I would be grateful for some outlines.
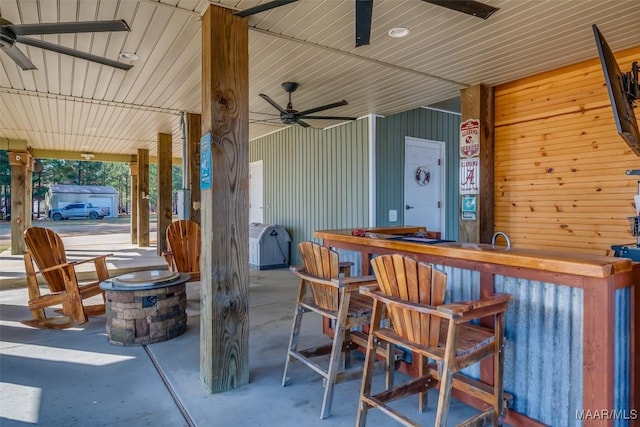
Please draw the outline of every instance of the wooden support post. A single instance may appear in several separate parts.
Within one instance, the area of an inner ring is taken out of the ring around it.
[[[157,211],[157,255],[160,256],[166,251],[167,245],[165,237],[167,228],[172,221],[173,206],[172,201],[173,192],[172,189],[172,134],[167,134],[159,133],[157,137],[157,165],[158,171],[157,176],[158,180],[157,185],[158,192]]]
[[[138,241],[138,202],[139,198],[138,189],[138,169],[137,156],[133,154],[130,164],[131,205],[130,209],[131,243],[136,245]]]
[[[149,150],[145,149],[138,149],[137,159],[138,161],[138,173],[137,177],[138,187],[138,210],[137,215],[138,219],[137,228],[137,242],[139,247],[146,247],[150,246],[149,231]]]
[[[201,188],[201,227],[202,231],[200,345],[200,378],[209,392],[223,391],[246,385],[249,380],[249,317],[248,308],[249,286],[248,255],[248,188],[249,184],[248,97],[248,19],[234,16],[232,10],[210,5],[202,19],[202,86],[203,94],[202,117],[202,134],[211,133],[210,161],[208,170],[211,183],[210,189]]]
[[[585,278],[583,292],[583,374],[582,385],[583,393],[582,397],[584,410],[589,410],[593,413],[614,407],[615,368],[615,287],[611,275],[605,284],[602,279]],[[602,417],[595,419],[584,419],[583,426],[614,426],[614,417]]]
[[[188,169],[189,173],[188,180],[188,187],[190,190],[190,200],[183,201],[189,204],[190,215],[189,219],[199,224],[201,223],[201,212],[200,208],[201,202],[201,196],[199,176],[200,170],[200,140],[202,128],[201,114],[187,113],[186,117],[187,129],[188,155]]]
[[[490,243],[494,230],[494,115],[494,94],[493,89],[482,85],[477,85],[461,90],[461,101],[462,121],[470,119],[480,119],[480,152],[478,157],[479,163],[479,175],[473,178],[479,181],[479,192],[476,196],[476,220],[464,220],[460,214],[460,231],[459,238],[461,242]],[[462,207],[462,195],[459,203]]]
[[[32,214],[32,181],[33,159],[30,153],[25,151],[21,152],[8,152],[8,160],[11,167],[11,255],[20,255],[25,252],[24,231],[31,226]]]

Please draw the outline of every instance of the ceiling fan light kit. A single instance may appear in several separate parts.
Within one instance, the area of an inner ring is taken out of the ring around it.
[[[23,70],[36,70],[37,68],[31,61],[15,44],[19,43],[59,53],[124,70],[130,69],[133,65],[122,63],[117,61],[41,40],[37,38],[25,37],[29,35],[68,34],[125,31],[130,31],[130,27],[124,20],[102,21],[88,21],[30,24],[14,24],[6,19],[0,18],[0,49],[6,54]]]

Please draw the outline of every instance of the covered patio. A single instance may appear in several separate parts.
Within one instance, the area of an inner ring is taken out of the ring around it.
[[[172,164],[183,163],[185,204],[180,215],[200,223],[202,235],[199,329],[199,353],[199,379],[209,393],[226,392],[203,399],[224,399],[246,390],[255,397],[252,386],[271,365],[255,363],[261,356],[283,346],[256,332],[273,322],[274,341],[289,329],[275,298],[285,289],[271,283],[265,296],[259,278],[248,270],[248,222],[281,224],[291,235],[291,262],[299,264],[298,242],[324,239],[325,246],[336,246],[317,230],[342,229],[350,240],[351,230],[420,225],[463,247],[458,253],[447,248],[426,251],[424,259],[446,269],[456,283],[482,295],[496,292],[504,275],[521,302],[516,323],[524,325],[518,338],[535,340],[528,330],[557,333],[569,344],[552,349],[574,367],[563,371],[559,394],[572,401],[555,412],[538,410],[554,397],[556,372],[544,369],[550,354],[538,340],[517,348],[527,356],[521,362],[536,385],[518,390],[507,422],[519,425],[572,425],[577,410],[635,409],[640,399],[639,265],[604,257],[613,245],[631,240],[627,217],[639,214],[632,198],[638,191],[638,147],[618,135],[594,39],[597,24],[616,53],[615,60],[626,71],[640,54],[635,28],[640,27],[640,11],[632,0],[611,2],[486,0],[493,13],[483,18],[440,1],[319,1],[153,0],[84,2],[8,0],[0,5],[4,44],[0,57],[0,148],[9,151],[12,191],[11,252],[18,256],[24,251],[23,231],[32,225],[28,210],[34,157],[129,163],[132,206],[130,244],[150,247],[148,186],[158,186],[158,236],[162,236],[172,218],[168,180]],[[120,22],[118,31],[35,35],[35,41],[22,37],[30,24],[104,20]],[[346,240],[342,256],[355,263],[354,276],[368,274],[370,257],[383,253],[382,249],[363,250]],[[497,231],[511,237],[505,253],[490,241]],[[158,183],[149,183],[148,166],[158,163]],[[610,416],[584,422],[589,425],[614,425]],[[491,371],[482,368],[478,379],[488,385]],[[86,52],[69,56],[53,45]],[[155,254],[163,253],[166,239],[158,238]],[[570,313],[571,321],[543,322]],[[582,276],[583,264],[600,270]],[[352,23],[364,21],[372,26],[364,31]],[[158,346],[173,349],[176,339]],[[482,254],[466,262],[472,250]],[[46,338],[56,334],[30,331]]]
[[[170,340],[145,346],[123,347],[109,344],[105,330],[105,316],[91,317],[88,323],[63,331],[28,328],[19,322],[29,317],[26,289],[15,284],[3,269],[22,266],[22,259],[1,253],[3,270],[0,280],[0,351],[2,378],[0,385],[0,423],[7,427],[31,425],[63,426],[110,425],[203,426],[209,425],[264,426],[350,426],[354,424],[360,381],[350,381],[337,385],[333,416],[323,421],[319,417],[322,394],[321,378],[301,365],[295,365],[292,371],[293,383],[284,389],[281,382],[298,281],[288,270],[252,271],[250,275],[251,342],[250,353],[250,385],[224,393],[209,394],[201,383],[199,371],[199,283],[190,283],[187,288],[188,329],[186,333]],[[86,250],[86,242],[91,241],[101,247],[101,242],[123,241],[127,234],[109,236],[91,235],[79,238],[66,237],[71,252],[77,256],[95,254]],[[319,317],[303,324],[306,342],[311,344],[327,342]],[[474,408],[454,400],[450,420],[459,421],[477,412]],[[426,425],[434,423],[436,397],[434,392],[429,410],[418,419]],[[380,414],[372,414],[370,421],[373,425],[394,426],[394,422]],[[137,268],[153,267],[153,258],[140,252]],[[401,406],[417,413],[417,397],[415,401],[400,402]]]

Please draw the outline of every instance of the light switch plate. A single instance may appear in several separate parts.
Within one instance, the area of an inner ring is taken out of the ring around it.
[[[389,220],[390,222],[394,222],[397,221],[397,210],[390,210],[389,213]]]

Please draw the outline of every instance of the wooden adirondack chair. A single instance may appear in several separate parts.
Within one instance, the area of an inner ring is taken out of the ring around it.
[[[108,279],[109,275],[106,263],[106,257],[110,255],[104,255],[80,261],[68,262],[62,240],[58,234],[49,229],[38,227],[30,227],[25,232],[24,236],[27,249],[24,258],[29,297],[28,305],[34,319],[21,322],[27,325],[40,328],[62,329],[72,326],[74,322],[78,324],[86,323],[88,316],[105,314],[104,293],[99,287],[100,282]],[[79,284],[76,275],[75,266],[93,261],[98,280],[85,284]],[[44,308],[62,304],[63,317],[47,317]],[[102,295],[104,303],[95,305],[84,305],[83,300],[96,295]],[[43,294],[38,281],[38,275],[46,282],[49,292]]]
[[[338,253],[312,242],[300,242],[299,250],[304,267],[290,267],[292,271],[301,279],[283,377],[283,386],[290,385],[289,368],[294,360],[298,360],[315,371],[324,378],[324,394],[321,412],[321,419],[330,416],[334,385],[340,382],[361,377],[362,366],[349,367],[349,352],[360,347],[365,348],[367,341],[366,334],[356,329],[370,322],[372,300],[359,294],[358,289],[360,285],[374,282],[373,276],[359,277],[339,277],[341,273],[348,274],[350,263],[340,263]],[[298,349],[299,336],[303,313],[314,312],[335,323],[332,343],[304,349]],[[395,361],[388,357],[389,349],[381,349],[380,354],[386,361],[387,382],[391,382]],[[316,358],[329,355],[328,367],[322,367]],[[339,361],[344,354],[344,367]]]
[[[200,281],[200,275],[201,234],[199,225],[195,222],[188,220],[179,220],[171,223],[167,228],[166,235],[168,250],[163,255],[168,264],[171,271],[186,273],[191,275],[190,281]]]
[[[404,425],[411,426],[419,425],[386,403],[416,393],[421,393],[438,385],[439,395],[435,426],[445,426],[452,386],[458,387],[489,404],[489,408],[461,424],[465,426],[492,424],[497,425],[502,421],[503,409],[503,316],[513,296],[499,293],[477,301],[443,304],[447,276],[427,264],[418,262],[411,258],[396,254],[379,256],[371,261],[379,287],[361,287],[360,293],[374,299],[374,304],[367,350],[356,425],[365,426],[368,408],[378,408]],[[373,356],[379,343],[390,343],[411,350],[414,356],[437,361],[426,367],[421,358],[419,377],[376,394],[371,394]],[[462,369],[492,355],[494,356],[494,370],[493,387],[468,378],[457,373]],[[492,330],[469,322],[488,316],[494,317],[494,326]],[[391,321],[392,327],[381,327],[380,314],[384,306]]]

